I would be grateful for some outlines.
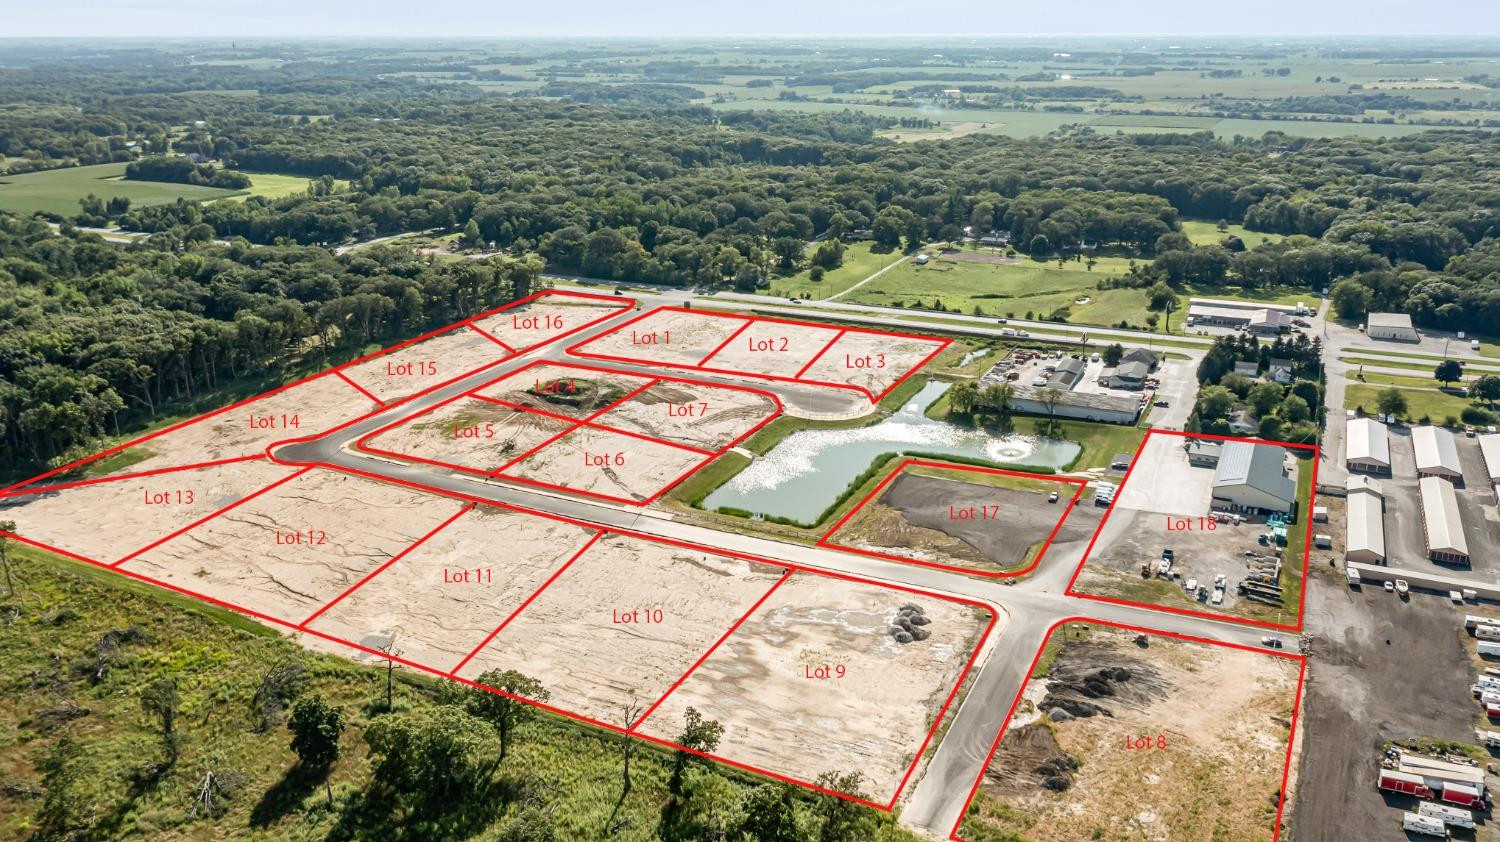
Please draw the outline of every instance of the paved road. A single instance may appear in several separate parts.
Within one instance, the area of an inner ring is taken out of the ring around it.
[[[718,548],[819,569],[971,599],[990,605],[1003,622],[977,666],[972,686],[902,812],[902,822],[944,838],[957,821],[1008,710],[1049,627],[1061,620],[1076,616],[1258,646],[1263,632],[1249,627],[1067,597],[1063,594],[1069,577],[1081,559],[1085,542],[1055,546],[1036,573],[1013,584],[751,535],[729,532],[673,519],[669,512],[615,505],[368,455],[349,449],[348,444],[373,429],[447,399],[538,359],[569,360],[563,347],[606,331],[628,316],[629,310],[564,342],[542,348],[467,377],[408,404],[375,415],[329,436],[276,449],[274,458],[289,463],[323,463],[465,496],[498,502],[594,524]],[[746,381],[778,393],[788,403],[810,400],[805,389],[795,384]],[[680,295],[664,296],[636,295],[647,308],[681,299]],[[885,315],[861,315],[858,320],[881,325],[896,320]],[[847,396],[826,397],[829,390],[818,390],[825,400],[845,401]],[[734,378],[704,375],[705,379],[734,382]],[[652,368],[626,365],[620,367],[651,373]],[[981,329],[993,335],[1000,328],[991,325]]]

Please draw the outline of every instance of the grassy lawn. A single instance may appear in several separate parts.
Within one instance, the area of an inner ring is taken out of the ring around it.
[[[838,293],[863,280],[878,270],[895,262],[903,256],[900,251],[873,251],[874,243],[866,241],[847,244],[842,265],[826,273],[822,281],[814,282],[810,279],[810,269],[804,269],[790,276],[772,278],[770,287],[762,292],[772,296],[822,299]]]
[[[1138,450],[1146,432],[1146,426],[1132,426],[1063,419],[1061,439],[1081,444],[1082,450],[1073,463],[1064,467],[1064,471],[1082,471],[1097,468],[1107,468],[1116,453],[1133,453]],[[1021,435],[1040,435],[1037,429],[1047,419],[1038,417],[1017,415],[1013,417],[1014,433]],[[950,410],[946,394],[933,403],[926,413],[931,419],[946,420]]]
[[[1240,238],[1249,250],[1267,242],[1277,242],[1282,239],[1282,235],[1251,231],[1238,224],[1228,225],[1226,231],[1219,231],[1216,222],[1193,220],[1184,220],[1180,222],[1182,230],[1195,245],[1219,244],[1225,237],[1233,235]]]
[[[1355,372],[1346,372],[1345,376],[1348,380],[1368,383],[1373,385],[1392,386],[1414,389],[1442,389],[1445,384],[1431,378],[1374,373],[1365,373],[1361,381]],[[1466,381],[1473,378],[1465,378]]]
[[[115,197],[129,198],[133,205],[153,205],[170,203],[179,198],[194,200],[209,200],[244,194],[243,192],[191,185],[127,180],[123,178],[126,163],[63,168],[0,178],[0,209],[25,214],[41,212],[74,217],[80,210],[79,201],[90,194],[106,200]]]
[[[241,201],[249,195],[261,196],[272,200],[305,194],[312,180],[305,177],[253,172],[244,172],[251,178],[252,184],[247,193],[226,197],[230,200]]]
[[[1402,390],[1408,404],[1408,417],[1416,419],[1426,416],[1439,423],[1449,416],[1459,418],[1463,409],[1472,404],[1468,399],[1430,389],[1407,388]],[[1386,387],[1361,384],[1347,386],[1344,403],[1346,409],[1362,407],[1366,413],[1375,414],[1378,401],[1378,393]]]

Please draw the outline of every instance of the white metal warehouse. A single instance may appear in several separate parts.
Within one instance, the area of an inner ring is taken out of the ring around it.
[[[1369,313],[1367,320],[1367,334],[1370,338],[1412,342],[1416,342],[1420,339],[1417,331],[1413,328],[1410,315],[1403,313]]]
[[[1429,425],[1412,427],[1412,439],[1415,456],[1416,469],[1418,477],[1442,477],[1456,482],[1462,479],[1462,473],[1455,441],[1451,432],[1446,429]]]
[[[1212,500],[1214,504],[1239,509],[1284,512],[1291,512],[1295,505],[1296,484],[1285,472],[1286,449],[1273,445],[1257,445],[1246,442],[1233,441],[1224,443],[1212,483]]]
[[[1467,564],[1470,558],[1454,487],[1450,482],[1435,476],[1427,476],[1418,481],[1424,532],[1429,558],[1439,561]]]
[[[1487,474],[1491,484],[1500,484],[1500,433],[1492,433],[1477,437]]]
[[[1375,473],[1390,473],[1391,467],[1388,429],[1385,425],[1371,418],[1363,417],[1350,420],[1347,425],[1346,440],[1346,466],[1348,470]]]
[[[1386,556],[1385,549],[1383,506],[1383,491],[1379,483],[1366,477],[1350,477],[1346,483],[1347,497],[1347,516],[1346,561],[1370,564],[1383,564]]]

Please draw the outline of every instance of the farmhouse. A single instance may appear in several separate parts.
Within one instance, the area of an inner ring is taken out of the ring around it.
[[[1419,341],[1419,335],[1412,325],[1411,318],[1408,314],[1400,313],[1369,313],[1367,320],[1367,334],[1370,338],[1396,341],[1415,342]]]
[[[1284,448],[1272,445],[1258,445],[1245,442],[1226,442],[1222,448],[1211,489],[1213,505],[1242,510],[1290,513],[1295,506],[1296,484],[1287,474],[1285,467],[1286,452]]]
[[[1429,558],[1436,561],[1466,564],[1471,560],[1463,530],[1462,521],[1453,485],[1449,482],[1436,476],[1426,476],[1419,481],[1419,490],[1423,529]]]
[[[1388,474],[1391,470],[1388,428],[1385,425],[1371,418],[1361,417],[1349,421],[1347,425],[1346,444],[1346,468],[1350,471],[1361,471],[1373,473]]]
[[[1384,495],[1378,482],[1367,477],[1357,476],[1347,480],[1347,514],[1346,561],[1371,564],[1383,564],[1385,559],[1385,548],[1383,511]]]
[[[1451,432],[1446,429],[1429,425],[1425,425],[1412,428],[1412,438],[1415,455],[1416,470],[1418,477],[1442,477],[1455,482],[1463,479],[1455,442]]]

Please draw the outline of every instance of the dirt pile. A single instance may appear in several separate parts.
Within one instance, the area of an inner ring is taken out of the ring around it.
[[[1079,761],[1065,752],[1058,744],[1051,728],[1039,721],[1007,731],[1003,742],[1004,764],[993,764],[985,773],[986,782],[1003,793],[1024,794],[1043,788],[1059,792],[1068,790],[1073,784],[1075,771],[1080,767]]]
[[[888,633],[899,643],[906,644],[915,641],[922,641],[931,637],[931,631],[925,627],[929,625],[931,621],[927,616],[924,608],[915,604],[909,603],[902,606],[888,629]]]
[[[1066,644],[1053,664],[1041,708],[1045,711],[1061,710],[1074,717],[1114,716],[1113,705],[1127,705],[1141,707],[1166,696],[1171,686],[1154,666],[1121,652],[1106,644],[1085,642]]]

